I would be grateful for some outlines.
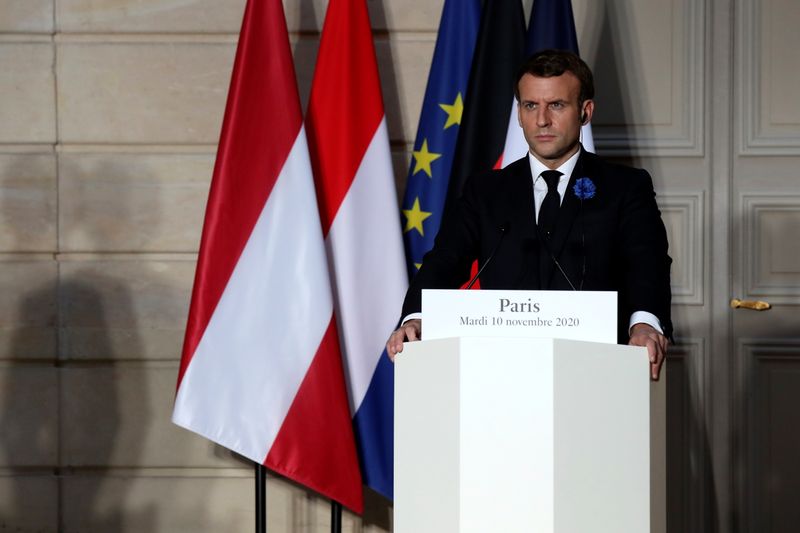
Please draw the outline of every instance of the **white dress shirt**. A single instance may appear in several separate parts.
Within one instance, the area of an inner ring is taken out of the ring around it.
[[[534,191],[535,215],[537,222],[541,206],[548,191],[547,183],[541,175],[544,171],[551,170],[556,170],[561,172],[557,188],[561,202],[562,202],[572,173],[577,163],[578,157],[580,152],[579,151],[556,169],[550,169],[529,153],[528,157],[534,182]]]

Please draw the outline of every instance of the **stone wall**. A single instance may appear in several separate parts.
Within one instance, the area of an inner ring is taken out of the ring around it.
[[[193,532],[251,531],[254,511],[252,467],[225,450],[170,423],[178,364],[204,210],[244,0],[3,0],[0,4],[0,338],[0,531]],[[413,138],[442,5],[442,0],[369,0],[398,175],[405,176],[408,140]],[[285,480],[269,478],[268,524],[271,531],[329,531],[329,502]],[[319,0],[284,1],[305,105],[327,2]],[[364,520],[345,513],[345,531],[389,531],[392,506],[371,494]]]

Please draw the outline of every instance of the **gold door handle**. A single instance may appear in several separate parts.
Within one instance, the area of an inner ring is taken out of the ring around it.
[[[730,303],[731,308],[735,309],[740,308],[761,311],[769,310],[772,306],[768,302],[762,301],[741,300],[736,298],[733,298]]]

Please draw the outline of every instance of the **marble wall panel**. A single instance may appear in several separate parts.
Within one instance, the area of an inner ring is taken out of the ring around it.
[[[58,29],[62,32],[73,33],[110,33],[141,32],[146,33],[161,32],[224,33],[238,33],[246,0],[57,0]]]
[[[0,464],[6,467],[26,467],[55,465],[57,461],[58,445],[58,369],[54,366],[40,365],[32,366],[16,364],[0,366],[0,447]]]
[[[64,526],[66,531],[104,531],[120,533],[162,532],[185,533],[247,532],[253,529],[254,504],[252,495],[253,482],[245,472],[244,477],[229,478],[161,477],[110,476],[106,477],[79,475],[66,477],[63,482]],[[291,531],[276,526],[272,531]]]
[[[414,31],[427,31],[434,32],[438,31],[439,23],[443,7],[444,0],[406,0],[402,2],[387,0],[367,0],[373,30],[387,30],[395,32]]]
[[[55,156],[51,154],[0,154],[0,252],[32,252],[55,251],[56,247],[57,221],[56,196],[56,173]]]
[[[65,143],[217,144],[236,46],[230,43],[163,43],[63,43],[58,45],[58,95],[60,140]]]
[[[58,509],[57,478],[52,475],[41,475],[17,473],[13,471],[0,473],[0,531],[19,532],[50,532],[58,530]]]
[[[60,266],[59,306],[60,322],[60,356],[64,359],[93,360],[179,359],[183,332],[185,327],[195,264],[194,259],[180,260],[149,260],[145,257],[140,260],[87,260],[63,261]]]
[[[58,346],[62,357],[77,359],[95,359],[109,357],[115,359],[177,360],[180,358],[184,334],[183,326],[163,328],[159,327],[141,328],[132,324],[130,328],[124,325],[118,327],[100,326],[70,326],[62,327],[59,332]]]
[[[0,359],[54,359],[56,355],[57,302],[57,285],[58,267],[56,261],[41,258],[11,255],[0,261],[0,351]]]
[[[216,477],[204,476],[200,473],[187,472],[185,476],[112,475],[105,477],[82,475],[67,476],[64,480],[64,523],[67,531],[112,531],[120,533],[156,532],[187,533],[251,532],[254,513],[252,473],[248,470]],[[267,530],[278,532],[301,531],[309,533],[327,533],[330,529],[330,508],[328,500],[309,493],[297,486],[277,478],[269,477],[267,485]],[[374,533],[390,531],[380,524],[365,524],[356,516],[346,511],[343,515],[342,531],[349,533]]]
[[[301,103],[304,115],[307,109],[310,92],[319,44],[319,35],[301,35],[290,37],[290,40]]]
[[[53,73],[54,52],[51,43],[0,42],[0,96],[0,143],[55,143],[55,81]]]
[[[373,31],[380,32],[437,31],[444,1],[440,0],[409,0],[401,2],[386,0],[367,0],[367,4]],[[284,0],[284,8],[286,13],[287,23],[290,31],[296,30],[305,32],[321,30],[324,20],[328,4],[328,0]]]
[[[238,33],[245,4],[245,0],[58,0],[58,25],[61,32],[189,32],[198,33],[215,32]],[[379,31],[436,31],[444,0],[411,0],[404,2],[384,0],[367,0],[373,30]],[[312,32],[321,30],[328,4],[327,0],[283,0],[288,27],[290,31]]]
[[[376,54],[378,63],[389,135],[392,141],[403,142],[414,142],[431,60],[435,44],[435,34],[425,35],[393,36],[389,40],[381,39],[376,40]]]
[[[393,148],[391,156],[392,158],[392,165],[395,178],[395,182],[398,201],[398,206],[401,206],[407,183],[407,177],[411,156],[410,152]]]
[[[53,325],[30,326],[24,325],[12,325],[8,326],[0,326],[0,359],[48,359],[56,357],[57,349],[57,328]],[[55,293],[55,287],[52,292]]]
[[[128,467],[144,467],[197,466],[221,468],[242,466],[249,469],[249,463],[241,461],[204,438],[172,424],[171,419],[178,369],[178,363],[120,363],[92,366],[68,366],[63,368],[61,394],[62,415],[61,434],[61,461],[64,466],[85,467],[103,466]]]
[[[63,143],[213,143],[217,142],[233,59],[234,45],[205,43],[143,44],[63,43],[59,45],[59,128]],[[411,34],[376,40],[376,49],[391,139],[401,140],[414,139],[436,34]],[[312,78],[317,42],[314,38],[297,40],[294,45],[302,102],[306,102]]]
[[[49,33],[53,31],[53,6],[54,0],[3,0],[0,19],[0,32],[16,32]]]
[[[59,183],[60,249],[65,252],[84,251],[151,252],[196,252],[199,246],[203,218],[214,161],[214,154],[184,155],[115,154],[81,154],[65,153],[59,159]]]

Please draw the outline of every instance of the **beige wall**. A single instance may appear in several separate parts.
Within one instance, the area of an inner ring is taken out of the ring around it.
[[[201,438],[174,426],[169,421],[202,219],[244,0],[3,0],[0,4],[0,334],[0,531],[194,532],[252,531],[254,502],[251,466]],[[329,509],[327,501],[274,477],[268,485],[270,531],[328,531]],[[379,47],[384,64],[393,64],[392,53],[400,54],[411,71],[424,78],[440,3],[425,1],[414,15],[377,6],[375,20],[423,33],[391,51],[383,24]],[[326,3],[289,1],[286,7],[297,55],[313,60]],[[387,531],[390,527],[390,505],[373,496],[366,522],[346,514],[345,531]],[[402,92],[403,109],[419,103],[422,80]],[[394,136],[402,139],[412,120],[402,122],[394,105]],[[312,62],[300,73],[305,92],[310,81]]]
[[[169,423],[173,394],[205,202],[244,0],[0,0],[0,531],[194,532],[251,531],[253,521],[252,470],[226,451]],[[800,355],[796,307],[800,293],[800,252],[777,245],[761,256],[758,272],[778,273],[766,292],[748,289],[749,242],[776,243],[800,231],[796,173],[800,142],[797,107],[792,105],[800,64],[794,51],[800,14],[795,0],[573,0],[581,51],[596,72],[598,91],[595,138],[599,151],[651,169],[670,236],[677,340],[670,362],[670,531],[761,531],[773,510],[761,511],[749,490],[749,476],[770,481],[795,470],[758,462],[772,453],[747,438],[748,413],[757,412],[761,421],[779,413],[782,427],[793,427],[791,413],[748,404],[735,385],[749,382],[750,352],[734,349],[732,330],[747,332],[745,341],[771,355],[777,345],[796,376]],[[369,0],[400,193],[404,182],[443,0]],[[269,486],[270,531],[328,531],[328,502],[290,483],[272,477]],[[307,97],[327,0],[284,0],[304,102]],[[751,315],[730,315],[726,300],[733,295],[761,297],[765,294],[779,304],[769,320],[741,324]],[[391,505],[372,495],[364,520],[346,514],[345,531],[390,531]],[[755,221],[767,216],[784,224],[771,238]]]

